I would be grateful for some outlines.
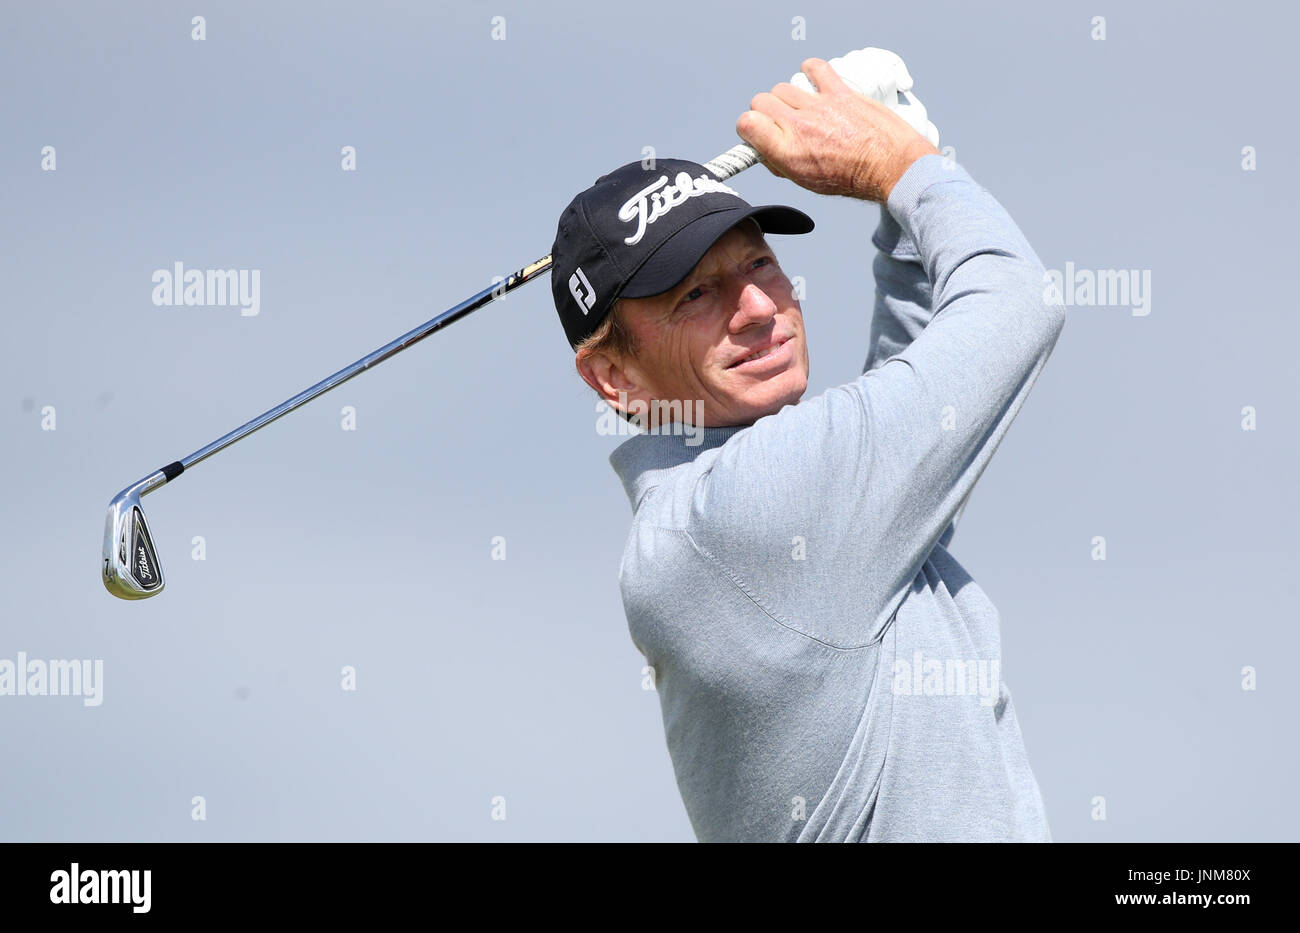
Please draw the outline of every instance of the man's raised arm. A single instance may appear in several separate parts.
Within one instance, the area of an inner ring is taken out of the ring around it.
[[[868,353],[862,372],[870,371],[908,347],[929,323],[932,316],[932,287],[915,244],[883,204],[880,208],[881,219],[871,240],[878,250],[873,261],[873,274],[875,282],[875,297],[870,328]]]
[[[915,244],[889,211],[887,205],[881,205],[879,222],[871,241],[878,251],[873,261],[875,296],[869,338],[869,346],[863,373],[869,372],[907,348],[922,332],[933,316],[932,287]],[[969,498],[969,494],[938,543],[949,546]]]
[[[832,71],[819,79],[820,94],[791,99],[812,113],[780,112],[779,139],[766,148],[761,128],[749,140],[783,176],[823,193],[853,193],[881,201],[917,249],[924,278],[933,284],[933,315],[913,341],[853,381],[760,420],[727,443],[696,487],[688,530],[697,546],[747,585],[769,596],[773,614],[799,613],[798,626],[837,646],[865,645],[879,633],[933,547],[947,531],[1026,399],[1064,326],[1065,309],[1045,301],[1042,264],[1006,210],[958,164],[946,162],[938,151],[884,107],[849,90],[837,94]],[[848,619],[821,595],[830,581],[851,587],[862,614]],[[789,560],[790,541],[798,535],[807,540],[807,561]],[[783,162],[780,148],[791,128],[802,135],[785,150],[795,155]]]

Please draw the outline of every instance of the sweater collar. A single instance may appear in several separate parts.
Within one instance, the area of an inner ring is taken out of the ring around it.
[[[687,427],[688,433],[672,433],[682,431],[681,424],[669,423],[632,437],[614,450],[608,459],[621,480],[634,512],[645,493],[659,483],[663,474],[672,468],[691,462],[703,452],[722,446],[725,442],[749,426],[707,427],[703,428]]]

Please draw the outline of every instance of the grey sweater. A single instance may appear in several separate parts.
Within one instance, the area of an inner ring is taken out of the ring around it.
[[[894,187],[874,235],[876,293],[867,365],[861,377],[742,427],[704,428],[695,436],[666,429],[630,438],[610,458],[635,512],[620,569],[621,590],[633,642],[654,670],[668,748],[688,815],[700,841],[1051,841],[1046,814],[1002,673],[998,610],[948,550],[961,509],[1035,383],[1064,325],[1065,310],[1045,297],[1044,267],[1010,216],[961,166],[931,154],[914,163]]]

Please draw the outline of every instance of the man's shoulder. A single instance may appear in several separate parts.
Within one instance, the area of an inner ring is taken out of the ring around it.
[[[693,494],[701,478],[709,472],[721,451],[721,446],[693,450],[679,439],[653,435],[638,435],[621,444],[610,456],[610,461],[623,485],[633,512],[633,525],[681,529],[685,528]]]

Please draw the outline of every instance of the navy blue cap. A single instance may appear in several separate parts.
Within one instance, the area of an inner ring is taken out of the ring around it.
[[[774,205],[752,206],[698,162],[658,158],[650,169],[641,162],[632,162],[598,178],[593,186],[578,194],[562,212],[552,250],[551,283],[555,304],[571,348],[595,332],[617,298],[640,298],[661,294],[680,284],[716,242],[735,225],[752,216],[765,233],[801,234],[813,231],[813,219],[793,207]]]

